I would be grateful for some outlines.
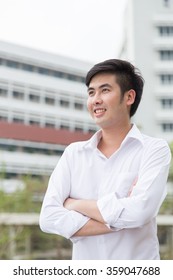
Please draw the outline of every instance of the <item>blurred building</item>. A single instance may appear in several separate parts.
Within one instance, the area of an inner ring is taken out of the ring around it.
[[[0,171],[6,173],[6,177],[11,178],[17,177],[21,174],[29,174],[37,176],[50,174],[54,168],[65,147],[72,142],[82,140],[87,140],[96,129],[95,125],[87,112],[86,103],[87,94],[84,82],[86,73],[90,69],[91,65],[85,62],[28,48],[5,42],[0,42]]]
[[[165,138],[168,141],[173,141],[173,0],[128,0],[125,17],[124,44],[122,49],[121,58],[127,59],[136,65],[142,73],[145,80],[145,86],[143,98],[138,111],[135,117],[135,121],[141,128],[143,132],[153,136]]]

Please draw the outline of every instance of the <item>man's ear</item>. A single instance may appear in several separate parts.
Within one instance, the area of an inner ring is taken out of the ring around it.
[[[132,89],[126,92],[126,97],[127,105],[132,105],[134,103],[136,95],[136,92]]]

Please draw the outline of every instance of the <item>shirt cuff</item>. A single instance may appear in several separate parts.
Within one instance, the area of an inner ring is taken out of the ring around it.
[[[111,226],[115,226],[115,223],[117,219],[118,219],[124,208],[119,202],[115,194],[116,193],[111,193],[107,195],[98,200],[97,203],[98,208],[104,220],[107,224]]]
[[[75,233],[76,232],[81,228],[88,222],[89,218],[75,211],[71,210],[72,211],[68,211],[66,215],[63,215],[63,217],[59,219],[59,220],[55,222],[55,227],[57,228],[58,234],[63,236],[68,239],[72,237]]]

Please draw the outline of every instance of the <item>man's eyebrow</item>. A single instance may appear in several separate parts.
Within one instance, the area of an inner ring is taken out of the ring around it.
[[[90,90],[94,90],[94,88],[93,87],[89,87],[87,90],[89,93]]]
[[[107,87],[111,88],[112,86],[110,84],[106,83],[101,85],[100,84],[99,88]]]
[[[111,88],[111,85],[107,83],[101,85],[100,84],[99,89],[104,87],[108,87]],[[90,88],[89,86],[88,91],[93,90],[95,90],[95,88],[91,87]]]

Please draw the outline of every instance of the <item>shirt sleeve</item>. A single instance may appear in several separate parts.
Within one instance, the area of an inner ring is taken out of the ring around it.
[[[64,202],[70,195],[70,184],[71,186],[70,179],[70,174],[71,172],[68,163],[68,159],[67,161],[68,156],[66,150],[62,156],[59,161],[50,178],[48,186],[43,202],[40,214],[39,224],[43,232],[52,233],[64,236],[65,238],[69,238],[82,227],[83,227],[85,223],[89,220],[89,218],[75,211],[70,211],[63,207]]]
[[[140,227],[147,223],[155,217],[158,213],[160,207],[167,193],[166,185],[171,157],[170,150],[166,142],[162,140],[162,141],[144,151],[143,156],[139,170],[138,178],[136,184],[130,192],[128,196],[123,198],[117,197],[116,193],[110,193],[103,197],[98,200],[97,203],[99,209],[105,221],[112,227],[117,229],[130,228]]]

